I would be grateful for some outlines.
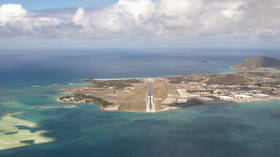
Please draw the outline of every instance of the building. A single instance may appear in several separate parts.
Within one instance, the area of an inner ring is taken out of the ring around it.
[[[268,98],[269,96],[270,95],[262,94],[255,94],[252,96],[259,98]]]
[[[180,98],[176,100],[176,103],[183,104],[183,103],[187,103],[188,101],[188,99],[183,98],[185,99],[180,99]]]
[[[234,97],[244,99],[248,99],[253,97],[248,95],[242,94],[234,94]]]
[[[199,97],[198,99],[203,101],[206,102],[213,102],[214,100],[214,98],[208,97]]]
[[[220,100],[228,101],[232,101],[234,99],[232,97],[228,96],[220,96],[220,98],[219,96]]]

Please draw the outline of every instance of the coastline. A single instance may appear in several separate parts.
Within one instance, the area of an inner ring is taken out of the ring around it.
[[[59,98],[57,101],[64,103],[91,103],[98,104],[101,110],[107,112],[150,112],[149,109],[145,109],[144,104],[151,102],[145,100],[148,94],[147,90],[150,82],[152,81],[152,104],[155,103],[155,109],[151,112],[161,112],[174,109],[204,104],[248,102],[274,100],[280,99],[280,95],[275,94],[266,94],[273,92],[269,89],[278,90],[278,88],[267,85],[263,88],[257,87],[253,80],[244,74],[240,74],[240,70],[231,67],[235,72],[230,71],[222,73],[194,75],[176,75],[166,77],[124,78],[107,78],[101,79],[99,78],[95,79],[91,78],[83,80],[93,84],[83,88],[60,89],[60,91],[68,93],[68,96]],[[130,83],[133,80],[138,80],[139,82]],[[183,101],[188,101],[187,103]]]
[[[236,69],[232,69],[233,71],[222,72],[216,73],[214,73],[210,74],[212,73],[199,74],[179,75],[169,75],[153,76],[137,77],[116,77],[100,78],[93,78],[96,80],[101,80],[99,81],[106,80],[104,81],[109,80],[122,80],[137,79],[153,79],[162,78],[177,77],[192,76],[198,76],[213,75],[218,74],[216,75],[223,74],[228,74],[237,72]],[[91,78],[87,78],[85,79],[80,79],[83,80],[89,79]]]

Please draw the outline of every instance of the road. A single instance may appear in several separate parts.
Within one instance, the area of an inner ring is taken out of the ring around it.
[[[156,112],[156,109],[154,101],[154,97],[153,93],[154,95],[153,85],[153,81],[152,79],[148,79],[147,82],[146,88],[147,92],[146,103],[146,112]]]

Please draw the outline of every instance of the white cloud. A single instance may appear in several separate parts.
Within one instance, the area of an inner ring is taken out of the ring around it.
[[[18,21],[20,21],[26,16],[27,12],[27,11],[23,9],[21,5],[17,4],[5,4],[0,7],[0,25],[4,25],[10,23],[14,23]]]
[[[90,12],[86,12],[83,8],[79,8],[73,17],[72,21],[75,24],[82,27],[81,32],[90,33],[94,35],[101,35],[118,34],[122,33],[127,35],[132,34],[139,32],[149,26],[148,22],[152,18],[155,11],[155,4],[150,0],[140,0],[136,1],[128,0],[120,0],[117,4],[101,9],[97,11]]]
[[[201,0],[162,0],[156,3],[151,0],[120,0],[117,4],[92,12],[87,12],[82,8],[78,9],[72,20],[76,25],[81,26],[80,32],[85,32],[94,36],[116,34],[120,35],[160,36],[160,37],[173,38],[178,35],[183,36],[191,36],[210,31],[223,28],[228,24],[231,24],[242,19],[243,11],[239,9],[244,4],[239,1],[214,1],[210,2]]]
[[[0,7],[0,36],[1,34],[6,37],[13,36],[17,37],[18,36],[24,36],[22,35],[30,36],[28,35],[35,36],[43,36],[47,35],[45,33],[50,31],[53,27],[59,26],[62,22],[58,19],[57,18],[41,17],[33,17],[28,15],[28,11],[24,9],[23,8],[20,4],[5,4]]]
[[[117,4],[96,9],[89,9],[79,8],[74,12],[69,11],[59,14],[58,10],[53,13],[49,14],[45,11],[40,13],[34,13],[26,11],[20,4],[5,4],[0,7],[0,36],[10,37],[11,36],[27,36],[55,38],[63,38],[67,39],[72,38],[136,38],[156,38],[160,39],[167,38],[186,38],[184,39],[211,37],[241,37],[256,38],[266,36],[279,37],[280,23],[278,19],[279,13],[279,8],[280,2],[276,0],[263,1],[263,0],[174,0],[161,0],[157,2],[150,0],[119,0]],[[54,14],[57,13],[57,18]]]
[[[232,17],[239,19],[242,17],[243,13],[244,12],[239,10],[239,8],[242,6],[244,6],[244,3],[240,1],[235,2],[237,1],[233,2],[231,2],[225,3],[224,8],[223,10],[222,8],[222,13],[224,17],[230,18],[234,18]]]
[[[158,18],[160,18],[164,23],[167,27],[187,27],[192,25],[195,24],[197,16],[202,13],[203,9],[203,2],[200,0],[194,1],[196,0],[175,0],[171,2],[172,1],[166,0],[162,0],[159,2],[158,11]]]

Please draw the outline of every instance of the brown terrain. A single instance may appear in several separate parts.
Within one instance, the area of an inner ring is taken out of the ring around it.
[[[208,84],[212,84],[229,85],[242,85],[247,84],[251,81],[248,78],[241,75],[231,74],[224,74],[226,75],[215,76],[210,78],[207,82]]]
[[[280,60],[278,59],[273,58],[269,57],[261,56],[257,56],[259,57],[246,57],[240,62],[234,66],[234,67],[238,69],[239,68],[267,68],[265,67],[270,68],[268,67],[273,68],[279,68],[280,66]]]
[[[269,57],[257,57],[253,58],[246,58],[235,66],[240,68],[237,72],[229,74],[208,75],[198,76],[182,76],[165,78],[133,79],[123,79],[107,80],[87,79],[86,81],[91,82],[92,86],[80,88],[68,89],[61,89],[61,91],[68,92],[69,95],[60,98],[59,101],[67,103],[71,103],[75,104],[80,103],[89,103],[98,104],[102,111],[113,112],[159,112],[190,106],[208,104],[251,101],[276,100],[280,99],[280,70],[276,68],[267,68],[262,66],[277,66],[278,62],[276,59],[271,60]],[[242,68],[260,66],[260,68],[241,70]],[[266,63],[269,61],[273,61],[270,63]]]

